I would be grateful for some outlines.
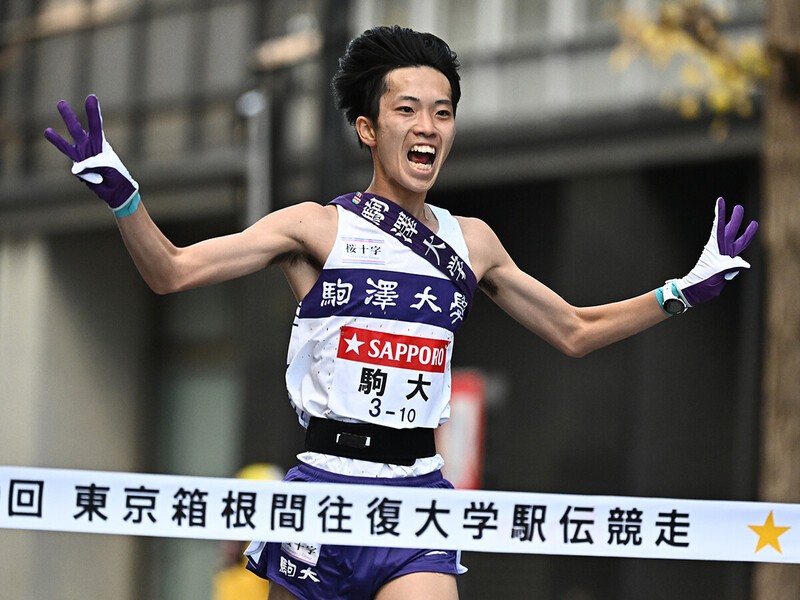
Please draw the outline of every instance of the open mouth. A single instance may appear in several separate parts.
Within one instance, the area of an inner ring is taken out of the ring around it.
[[[415,168],[426,170],[432,169],[435,159],[436,151],[434,147],[427,145],[423,145],[417,144],[412,147],[408,153],[407,158],[412,163]]]

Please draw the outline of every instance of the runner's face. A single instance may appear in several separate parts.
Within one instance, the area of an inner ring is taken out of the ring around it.
[[[373,128],[369,119],[363,118],[362,126],[366,126],[367,135],[361,137],[372,150],[375,169],[376,192],[400,196],[403,192],[425,193],[432,187],[451,148],[455,134],[455,122],[449,81],[441,72],[430,67],[408,67],[396,69],[388,73],[386,79],[388,89],[381,98],[377,126]]]

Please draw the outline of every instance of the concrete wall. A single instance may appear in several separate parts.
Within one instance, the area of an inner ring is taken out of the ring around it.
[[[146,329],[142,324],[147,310],[129,262],[114,231],[107,234],[43,238],[34,234],[0,240],[0,400],[0,463],[10,465],[117,470],[135,470],[141,467],[140,425],[149,402],[142,381]],[[0,579],[3,583],[2,596],[10,598],[137,598],[137,541],[124,537],[0,530]]]

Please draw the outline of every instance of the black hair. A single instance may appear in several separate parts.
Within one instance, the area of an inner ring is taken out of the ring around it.
[[[345,53],[339,60],[339,68],[334,76],[331,84],[337,108],[343,111],[349,123],[353,125],[359,116],[365,116],[377,123],[381,96],[387,91],[386,75],[394,69],[407,67],[426,66],[439,70],[449,81],[454,114],[461,95],[459,69],[460,65],[456,55],[442,39],[432,34],[419,32],[395,25],[375,27],[365,31],[349,43]]]

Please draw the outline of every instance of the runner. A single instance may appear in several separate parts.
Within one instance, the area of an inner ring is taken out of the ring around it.
[[[306,202],[275,211],[242,232],[178,248],[165,237],[146,212],[137,184],[104,138],[99,103],[94,95],[86,98],[87,132],[66,102],[57,104],[73,143],[49,128],[44,136],[74,162],[72,172],[111,207],[131,258],[154,293],[165,294],[229,280],[274,265],[282,269],[299,303],[292,330],[286,379],[289,397],[306,432],[306,449],[286,480],[452,488],[441,475],[442,459],[436,452],[433,431],[449,417],[450,366],[455,331],[465,322],[477,287],[526,328],[569,356],[580,356],[644,330],[720,294],[725,284],[749,264],[739,256],[754,237],[758,224],[752,221],[738,237],[744,210],[737,205],[727,222],[725,201],[717,199],[711,235],[695,267],[687,275],[633,298],[594,307],[575,307],[516,266],[491,228],[481,220],[453,215],[425,202],[453,145],[460,86],[458,57],[439,37],[395,26],[371,28],[350,42],[332,83],[336,101],[374,162],[372,180],[364,190],[342,196],[325,205]],[[414,550],[253,542],[247,551],[250,569],[271,581],[270,599],[457,599],[456,574],[463,572],[458,553],[433,548]]]

